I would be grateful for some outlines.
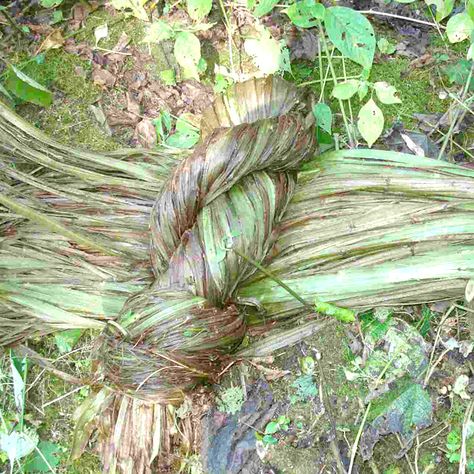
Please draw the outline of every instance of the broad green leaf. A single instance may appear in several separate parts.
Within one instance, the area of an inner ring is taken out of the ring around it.
[[[373,145],[383,132],[384,122],[384,117],[382,112],[373,99],[370,99],[360,110],[358,116],[358,128],[361,135],[368,144],[369,148]]]
[[[209,14],[212,8],[212,0],[187,0],[187,11],[189,15],[192,19],[196,21],[200,21]]]
[[[375,82],[374,86],[378,99],[384,104],[392,104],[401,103],[401,99],[396,96],[397,92],[396,88],[386,82]]]
[[[433,409],[429,393],[418,384],[403,378],[389,391],[372,402],[372,407],[369,413],[369,422],[360,440],[360,446],[362,457],[365,461],[371,457],[374,445],[378,442],[381,437],[390,433],[397,433],[406,441],[413,439],[417,432],[431,424]]]
[[[472,61],[466,59],[462,59],[454,63],[447,66],[443,68],[443,70],[447,76],[451,84],[455,83],[456,84],[464,87],[468,79],[472,65]],[[474,77],[471,77],[469,87],[469,91],[474,91]]]
[[[335,6],[327,9],[324,21],[328,35],[331,41],[339,50],[344,55],[353,61],[363,66],[365,69],[370,70],[372,65],[375,51],[376,43],[374,31],[368,19],[360,13],[350,8]]]
[[[272,74],[278,71],[282,62],[281,51],[281,46],[279,42],[271,36],[267,30],[264,29],[260,31],[260,37],[255,39],[253,38],[245,40],[244,45],[245,50],[248,55],[251,56],[255,64],[262,74]]]
[[[27,102],[30,102],[42,106],[49,106],[52,102],[53,97],[52,92],[34,80],[12,65],[9,71],[5,85],[7,89],[17,97]]]
[[[4,433],[0,433],[0,450],[5,451],[11,463],[12,467],[16,461],[28,455],[33,452],[39,441],[37,433],[31,429],[26,429],[22,432],[14,431],[10,434]]]
[[[393,54],[396,50],[396,45],[390,43],[386,38],[382,38],[378,40],[377,45],[377,46],[382,54],[386,54],[389,55]]]
[[[316,125],[331,135],[332,127],[332,112],[330,108],[327,104],[323,103],[319,103],[313,106],[313,113],[315,117],[316,121]]]
[[[183,75],[187,78],[193,78],[199,80],[199,72],[197,67],[201,56],[201,46],[197,36],[189,32],[179,32],[176,36],[176,40],[174,46],[174,53],[176,60],[183,70]]]
[[[337,84],[332,91],[332,96],[336,98],[341,100],[345,100],[349,99],[358,91],[360,82],[361,81],[353,79]]]
[[[166,145],[182,149],[188,149],[193,147],[199,140],[200,135],[198,129],[191,124],[186,118],[185,113],[184,116],[180,116],[177,120],[176,125],[176,133],[168,137],[166,141],[165,140]]]
[[[253,11],[253,12],[256,17],[260,17],[265,15],[269,13],[274,7],[278,2],[278,0],[259,0],[259,1]]]
[[[173,38],[175,34],[175,32],[169,23],[165,21],[161,20],[157,20],[148,26],[144,37],[143,42],[150,43],[157,43]]]
[[[63,4],[63,0],[41,0],[40,3],[41,6],[47,8],[53,8],[59,6],[62,2]]]
[[[325,8],[322,4],[318,3],[314,0],[302,0],[294,3],[285,10],[282,11],[287,14],[294,25],[303,28],[309,28],[317,26],[319,21],[324,19],[325,13]]]
[[[467,59],[473,61],[474,59],[474,43],[472,43],[469,48],[467,55]]]
[[[265,434],[273,434],[279,431],[280,427],[280,425],[279,423],[275,421],[272,421],[268,423],[265,428]]]
[[[51,472],[51,468],[58,466],[59,462],[59,457],[61,453],[61,448],[58,444],[47,441],[41,441],[38,445],[37,449],[41,452],[41,456],[36,450],[33,456],[25,465],[23,471],[29,473],[34,472]]]
[[[449,19],[446,27],[446,31],[448,38],[451,43],[455,43],[460,42],[470,37],[471,34],[474,29],[474,20],[470,17],[468,13],[464,12],[453,16]]]
[[[125,13],[129,13],[137,18],[147,22],[149,21],[148,16],[144,7],[148,0],[110,0],[111,5],[115,8],[119,10],[123,10]]]
[[[64,331],[57,332],[54,336],[56,345],[60,353],[63,354],[71,351],[82,335],[84,330],[80,329],[72,329]]]
[[[425,0],[425,3],[429,6],[434,5],[436,8],[436,12],[435,19],[439,22],[451,14],[454,6],[454,0]]]

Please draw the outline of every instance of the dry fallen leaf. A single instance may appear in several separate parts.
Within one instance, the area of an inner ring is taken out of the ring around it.
[[[135,136],[142,147],[147,148],[151,148],[155,145],[157,141],[157,137],[156,130],[154,126],[150,120],[145,119],[139,122],[135,129]]]
[[[47,50],[60,48],[64,43],[64,39],[62,35],[61,30],[57,29],[50,33],[41,44],[35,54],[36,55]]]
[[[127,108],[128,112],[129,112],[136,115],[140,115],[140,106],[139,102],[135,99],[134,94],[131,92],[127,92],[126,96],[127,102]]]
[[[113,74],[97,65],[94,65],[94,68],[92,72],[92,79],[94,83],[102,87],[111,87],[116,83],[116,78]]]

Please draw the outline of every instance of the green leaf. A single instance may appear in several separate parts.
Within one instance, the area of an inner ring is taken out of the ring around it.
[[[175,34],[174,30],[168,22],[161,20],[157,20],[149,25],[147,29],[144,37],[143,42],[150,43],[157,43],[173,38]]]
[[[28,367],[28,363],[27,358],[21,358],[14,355],[13,350],[10,350],[10,356],[11,368],[13,383],[13,388],[15,404],[18,411],[22,416],[24,412],[25,396],[25,383]]]
[[[253,11],[253,12],[256,17],[260,17],[265,15],[269,13],[274,7],[278,2],[278,0],[260,0],[257,4]]]
[[[265,434],[273,434],[279,431],[280,427],[280,425],[279,423],[275,421],[270,421],[266,426],[265,430]]]
[[[255,64],[263,74],[272,74],[277,72],[280,68],[282,62],[281,51],[281,46],[279,42],[271,36],[267,29],[261,29],[258,38],[252,38],[245,40],[244,45],[245,50],[248,55],[251,56]]]
[[[125,13],[129,13],[137,18],[147,22],[149,21],[148,16],[144,8],[144,4],[149,0],[110,0],[111,5],[115,8],[119,10],[123,10]]]
[[[388,392],[373,401],[369,416],[370,421],[361,438],[360,443],[362,457],[365,461],[371,457],[374,446],[382,436],[391,433],[397,433],[406,441],[411,440],[419,430],[430,425],[432,421],[433,408],[429,393],[418,384],[405,379],[402,379]]]
[[[407,4],[413,3],[417,0],[394,0],[398,3],[405,4]]]
[[[303,0],[294,3],[285,10],[282,11],[287,14],[294,25],[303,28],[311,28],[317,26],[319,20],[323,20],[325,15],[325,8],[322,4],[318,3],[314,0]]]
[[[425,3],[429,6],[435,5],[436,9],[435,19],[439,22],[451,14],[454,6],[454,0],[425,0]]]
[[[182,116],[177,119],[176,126],[176,133],[168,137],[165,142],[167,146],[171,146],[176,148],[185,149],[192,148],[199,140],[200,135],[198,129],[191,124],[185,117]]]
[[[467,14],[468,14],[473,21],[474,21],[474,0],[469,0],[467,1],[466,10]]]
[[[443,70],[446,74],[451,84],[455,83],[456,84],[461,86],[465,85],[469,76],[472,63],[472,61],[465,59],[461,59],[455,63],[444,67]],[[469,87],[469,91],[474,91],[474,77],[471,77]]]
[[[176,40],[174,46],[174,53],[176,60],[183,70],[183,75],[187,78],[193,78],[199,80],[199,72],[197,66],[201,57],[201,46],[198,37],[191,32],[179,32],[176,36]]]
[[[386,54],[389,55],[393,54],[396,50],[396,45],[390,43],[386,38],[382,38],[378,40],[377,45],[377,46],[382,54]]]
[[[474,20],[470,17],[468,13],[464,12],[453,16],[449,19],[446,27],[446,31],[448,38],[451,43],[457,43],[469,38],[474,28]]]
[[[375,51],[376,43],[374,31],[368,19],[360,13],[350,8],[335,6],[327,9],[324,21],[328,35],[331,41],[342,54],[358,64],[362,65],[365,69],[370,70],[372,66]]]
[[[209,14],[212,8],[212,0],[187,0],[187,11],[189,15],[192,19],[196,21],[200,21]]]
[[[61,354],[67,353],[71,351],[82,335],[84,331],[81,329],[72,329],[68,330],[59,332],[54,335],[56,345],[58,349]]]
[[[351,98],[358,91],[360,82],[361,81],[353,79],[337,84],[332,91],[332,96],[338,99],[342,100],[346,100]]]
[[[11,64],[6,82],[6,88],[17,97],[27,102],[42,106],[49,106],[52,102],[53,96],[51,92],[46,88],[32,79],[14,66]]]
[[[378,98],[383,104],[392,104],[401,103],[401,99],[395,95],[398,93],[395,87],[390,85],[386,82],[377,82],[373,85]]]
[[[52,15],[52,16],[51,24],[56,24],[62,21],[63,21],[63,12],[60,10],[55,10]]]
[[[369,86],[367,82],[365,81],[360,81],[359,87],[357,92],[358,94],[359,100],[361,100],[361,102],[366,95],[367,95],[369,88]]]
[[[278,443],[278,440],[274,437],[270,435],[264,435],[262,439],[263,444],[274,445]]]
[[[313,106],[313,113],[315,117],[316,121],[316,125],[331,135],[332,127],[332,112],[330,108],[327,104],[323,103],[319,103]]]
[[[170,86],[174,85],[176,84],[176,80],[175,71],[172,69],[168,69],[166,70],[160,71],[159,75],[161,80],[165,85]]]
[[[41,0],[40,3],[41,6],[47,8],[53,8],[59,6],[62,2],[63,4],[63,0]]]
[[[58,444],[47,441],[41,441],[38,446],[38,450],[41,452],[41,456],[36,450],[33,457],[25,464],[24,468],[24,472],[30,473],[33,472],[51,472],[51,468],[58,466],[59,462],[59,456],[61,453],[61,448]]]
[[[373,99],[370,99],[360,110],[358,116],[358,121],[357,123],[359,131],[370,148],[380,136],[382,134],[384,126],[384,117],[382,112]]]
[[[24,457],[33,452],[38,443],[38,435],[33,429],[26,429],[22,432],[14,431],[10,434],[0,433],[0,450],[5,451],[7,454],[12,466],[14,465],[15,461]]]

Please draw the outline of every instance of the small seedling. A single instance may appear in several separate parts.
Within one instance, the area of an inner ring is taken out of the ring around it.
[[[257,440],[261,441],[265,445],[274,445],[278,443],[278,439],[272,435],[288,431],[290,422],[290,418],[284,415],[283,415],[274,420],[270,421],[266,426],[263,434],[256,432],[255,435]]]

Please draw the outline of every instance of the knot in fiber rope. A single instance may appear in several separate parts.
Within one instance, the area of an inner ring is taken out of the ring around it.
[[[116,322],[127,331],[127,336],[117,335],[117,331],[105,331],[99,357],[104,373],[121,390],[150,401],[179,402],[183,391],[220,371],[223,357],[240,343],[246,332],[245,311],[237,309],[234,293],[240,284],[255,272],[255,268],[237,254],[244,254],[256,261],[263,261],[277,237],[277,226],[293,193],[296,181],[296,171],[303,161],[313,156],[315,148],[314,131],[302,111],[298,111],[298,101],[295,87],[278,77],[237,84],[203,116],[203,139],[194,152],[178,165],[156,201],[151,214],[151,259],[156,279],[152,287],[130,298],[119,315]]]

